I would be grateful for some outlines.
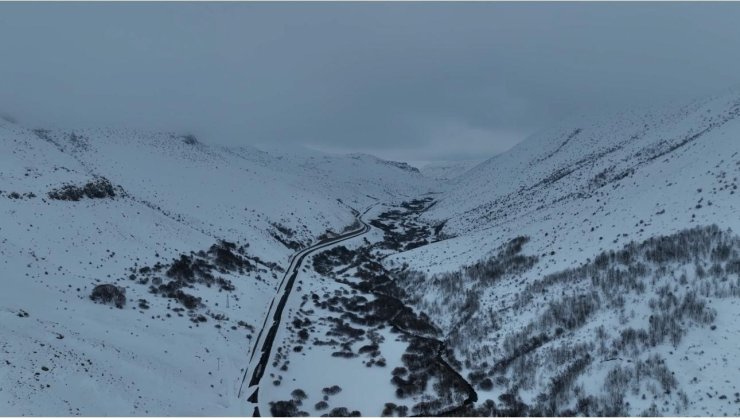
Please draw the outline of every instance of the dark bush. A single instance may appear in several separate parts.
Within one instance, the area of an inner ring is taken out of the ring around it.
[[[270,402],[270,413],[275,417],[286,417],[305,416],[309,415],[305,412],[298,410],[298,405],[292,400],[288,401],[284,401]]]
[[[208,252],[210,254],[214,256],[214,261],[216,265],[228,271],[234,271],[246,268],[252,268],[253,266],[250,262],[239,254],[239,251],[244,249],[236,249],[236,244],[221,240],[216,244],[212,245]]]
[[[322,392],[323,394],[328,396],[335,395],[341,392],[343,390],[337,385],[332,385],[334,386],[322,388]]]
[[[359,411],[353,410],[355,411],[350,411],[345,407],[339,407],[331,410],[328,414],[329,417],[360,417],[361,413]]]
[[[186,134],[181,136],[182,142],[188,145],[197,145],[199,142],[196,136],[192,134]]]
[[[126,292],[124,288],[116,286],[112,284],[103,284],[95,286],[90,296],[91,300],[106,304],[109,303],[113,303],[118,308],[123,308],[126,302]]]
[[[186,293],[181,290],[176,290],[171,296],[171,298],[174,298],[179,301],[182,305],[191,310],[197,308],[201,302],[201,298],[191,295]]]
[[[291,391],[291,396],[297,403],[308,398],[307,394],[301,389],[296,389],[292,392]]]
[[[490,391],[493,387],[493,383],[491,379],[489,378],[484,378],[479,384],[479,388],[482,390],[486,391]]]
[[[395,376],[403,376],[407,374],[408,372],[408,370],[406,368],[402,367],[397,367],[392,370],[392,375]]]
[[[83,198],[95,199],[114,198],[116,195],[115,189],[111,183],[105,177],[100,177],[82,186],[69,185],[65,185],[60,188],[52,190],[48,194],[49,198],[55,200],[78,201]]]

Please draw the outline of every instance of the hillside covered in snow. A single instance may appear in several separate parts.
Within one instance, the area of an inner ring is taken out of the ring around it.
[[[731,93],[679,106],[570,120],[527,139],[509,151],[482,162],[445,163],[423,169],[362,154],[332,155],[301,149],[264,151],[256,148],[211,146],[191,135],[114,130],[59,131],[27,128],[8,120],[0,121],[0,254],[3,286],[0,306],[0,404],[3,412],[20,415],[385,415],[740,415],[740,359],[735,349],[740,328],[740,198],[740,93]]]
[[[424,163],[419,169],[422,174],[430,178],[440,181],[448,181],[462,175],[469,170],[483,162],[483,160],[462,160],[458,161],[439,161]]]
[[[3,286],[0,298],[0,334],[7,337],[0,346],[0,405],[6,414],[160,415],[235,414],[243,412],[236,395],[255,335],[293,252],[352,226],[355,211],[379,201],[404,200],[431,186],[422,176],[369,156],[340,156],[303,152],[277,154],[246,147],[233,149],[205,145],[189,135],[108,130],[62,132],[28,128],[0,120],[0,258]],[[121,310],[114,306],[115,297],[105,294],[100,300],[113,299],[107,306],[90,301],[96,286],[107,283],[124,293]]]
[[[409,265],[397,282],[404,296],[440,326],[473,383],[478,382],[479,399],[490,399],[498,410],[515,415],[739,415],[740,383],[732,376],[740,367],[734,346],[740,329],[737,299],[740,286],[738,234],[740,230],[740,93],[732,92],[681,106],[574,120],[531,137],[508,152],[492,158],[450,182],[447,189],[423,216],[430,225],[443,225],[439,233],[448,239],[390,257],[386,264]]]

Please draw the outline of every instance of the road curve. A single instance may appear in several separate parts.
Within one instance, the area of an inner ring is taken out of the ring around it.
[[[303,260],[312,253],[318,250],[335,245],[343,241],[365,234],[371,229],[361,218],[374,206],[370,206],[361,214],[355,210],[356,221],[360,223],[360,228],[343,234],[331,239],[324,240],[298,252],[291,257],[289,266],[271,303],[265,320],[256,340],[249,359],[249,366],[245,371],[238,393],[239,400],[242,396],[242,390],[248,376],[251,375],[247,389],[251,394],[247,400],[255,406],[253,416],[260,416],[258,400],[260,383],[272,354],[273,344],[281,323],[284,308],[288,300]]]

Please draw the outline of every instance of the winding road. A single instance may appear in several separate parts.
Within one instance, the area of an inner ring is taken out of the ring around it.
[[[358,229],[342,234],[334,238],[321,241],[316,244],[298,252],[291,257],[289,266],[272,301],[265,320],[256,340],[249,359],[249,366],[245,371],[237,396],[241,399],[243,388],[248,376],[250,375],[247,391],[251,393],[247,401],[254,405],[253,417],[260,416],[258,399],[260,384],[272,354],[274,341],[280,328],[283,311],[288,300],[300,268],[306,257],[317,251],[337,244],[343,241],[357,237],[366,233],[371,229],[361,218],[371,209],[374,205],[369,207],[361,214],[355,210],[356,221],[362,226]]]

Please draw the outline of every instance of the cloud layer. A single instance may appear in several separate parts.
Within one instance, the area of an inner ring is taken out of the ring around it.
[[[385,157],[414,160],[485,158],[510,147],[531,133],[578,112],[684,99],[711,93],[740,82],[740,4],[734,3],[271,3],[1,3],[0,16],[0,109],[30,124],[71,126],[126,126],[196,132],[209,142],[228,144],[276,143],[309,145],[328,150],[373,152]]]

